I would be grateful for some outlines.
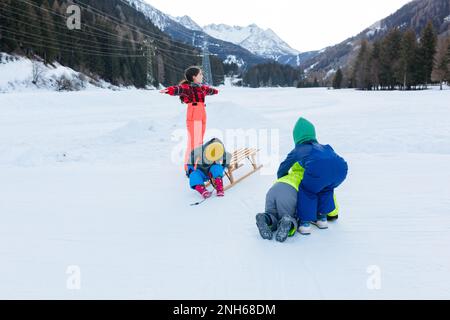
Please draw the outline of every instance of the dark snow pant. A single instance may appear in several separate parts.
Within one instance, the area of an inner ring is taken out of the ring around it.
[[[284,183],[278,182],[271,187],[266,196],[265,213],[268,218],[270,218],[273,230],[276,230],[278,224],[281,219],[289,219],[297,230],[298,225],[296,217],[297,199],[297,193],[296,189],[288,184]]]
[[[297,211],[300,222],[309,222],[317,220],[319,214],[328,214],[335,210],[334,189],[340,185],[346,178],[348,169],[347,163],[340,157],[335,158],[320,160],[311,163],[305,173],[299,188],[297,203]]]

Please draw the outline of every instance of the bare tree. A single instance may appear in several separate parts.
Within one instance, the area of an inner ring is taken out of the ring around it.
[[[32,65],[32,82],[34,85],[38,85],[42,80],[42,76],[45,71],[45,68],[42,63],[38,62],[40,61],[33,60]]]

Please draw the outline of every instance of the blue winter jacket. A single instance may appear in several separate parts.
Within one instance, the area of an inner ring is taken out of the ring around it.
[[[290,168],[297,162],[305,169],[304,176],[300,185],[297,207],[298,218],[308,221],[316,220],[316,215],[318,210],[326,211],[320,213],[327,213],[335,209],[332,199],[333,190],[343,182],[347,176],[348,166],[344,159],[335,153],[331,146],[320,144],[314,141],[310,141],[301,144],[297,144],[280,166],[277,175],[280,178],[288,174]]]
[[[317,170],[313,164],[317,163],[319,161],[324,164],[329,161],[332,162],[345,162],[345,160],[336,154],[330,145],[323,145],[313,141],[312,141],[300,144],[297,144],[294,149],[290,152],[285,160],[281,164],[277,173],[278,179],[282,177],[287,175],[291,167],[297,162],[305,169],[305,174],[312,170]]]

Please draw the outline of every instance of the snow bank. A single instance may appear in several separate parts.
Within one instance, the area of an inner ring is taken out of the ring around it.
[[[52,65],[46,64],[38,60],[31,60],[27,58],[0,53],[0,93],[16,91],[31,91],[39,89],[52,90],[80,90],[98,88],[118,89],[116,87],[102,80],[97,81],[69,68],[56,63]]]

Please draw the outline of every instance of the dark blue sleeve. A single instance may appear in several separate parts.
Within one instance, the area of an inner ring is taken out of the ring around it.
[[[278,179],[287,175],[292,166],[297,162],[296,149],[295,149],[290,152],[285,160],[281,163],[279,168],[277,174]]]

